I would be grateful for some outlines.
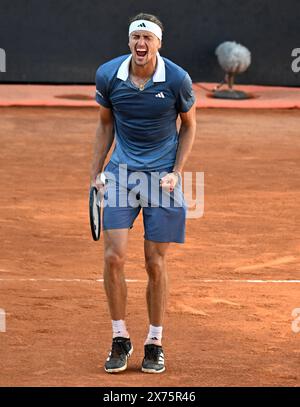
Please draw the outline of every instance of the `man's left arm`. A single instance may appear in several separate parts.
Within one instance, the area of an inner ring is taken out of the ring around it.
[[[174,171],[181,173],[183,169],[188,157],[190,153],[194,142],[196,131],[196,107],[195,102],[188,112],[184,113],[180,113],[181,123],[179,134],[179,141],[176,158],[175,164],[173,170]]]
[[[173,168],[173,172],[168,174],[162,178],[161,187],[168,189],[172,192],[176,185],[186,162],[191,151],[194,142],[196,131],[196,106],[195,102],[188,112],[180,113],[181,123],[179,133],[179,140],[175,164]]]

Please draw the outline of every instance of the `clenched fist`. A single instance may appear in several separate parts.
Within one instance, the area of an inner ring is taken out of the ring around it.
[[[173,172],[166,174],[160,181],[160,186],[165,190],[168,192],[173,192],[178,182],[179,182],[180,174],[179,172]]]

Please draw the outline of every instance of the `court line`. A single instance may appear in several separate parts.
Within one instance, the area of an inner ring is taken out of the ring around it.
[[[271,280],[273,279],[265,280],[260,280],[244,279],[246,280],[240,279],[215,279],[203,279],[205,280],[200,280],[201,282],[208,283],[255,283],[253,284],[260,283],[300,283],[300,280]]]
[[[239,283],[262,284],[271,283],[275,284],[286,283],[300,283],[300,280],[294,279],[296,280],[283,280],[281,279],[277,280],[269,279],[265,280],[257,279],[195,279],[191,280],[185,280],[185,283]],[[61,283],[68,282],[93,283],[99,282],[103,282],[103,279],[86,279],[74,278],[72,279],[56,278],[0,278],[0,282],[63,282]],[[130,279],[126,279],[126,282],[131,283],[145,283],[148,281],[146,280]]]
[[[102,282],[105,280],[101,279],[86,279],[74,278],[72,279],[56,278],[8,278],[0,278],[0,282],[29,282],[80,282],[89,283]],[[126,279],[126,282],[132,283],[139,282],[147,282],[147,280]]]

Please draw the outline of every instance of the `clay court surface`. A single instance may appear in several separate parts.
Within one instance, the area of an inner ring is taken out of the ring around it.
[[[143,234],[141,216],[131,231],[126,271],[128,281],[128,324],[135,349],[126,372],[118,375],[104,373],[103,365],[111,344],[111,324],[102,283],[96,280],[102,278],[103,242],[92,242],[89,228],[88,209],[89,172],[93,141],[98,115],[97,108],[2,108],[0,112],[1,162],[0,174],[1,184],[0,208],[1,236],[0,271],[0,307],[6,311],[6,333],[0,333],[0,386],[300,386],[300,334],[292,331],[292,310],[300,307],[300,283],[285,280],[300,280],[299,200],[300,196],[300,116],[298,110],[197,110],[198,126],[197,139],[186,170],[205,172],[205,217],[188,220],[186,245],[171,245],[168,265],[170,288],[164,335],[167,371],[159,376],[140,373],[144,339],[148,329],[145,294],[146,276],[143,265]]]

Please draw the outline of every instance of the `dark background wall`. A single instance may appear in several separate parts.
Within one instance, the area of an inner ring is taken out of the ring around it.
[[[31,83],[93,83],[97,66],[109,59],[128,52],[127,41],[128,18],[141,11],[157,14],[165,25],[162,54],[187,69],[192,77],[193,81],[220,81],[223,77],[223,73],[214,54],[215,47],[225,40],[233,40],[241,43],[250,49],[252,56],[252,64],[247,72],[238,78],[236,82],[277,85],[300,86],[300,73],[294,73],[291,68],[292,58],[292,49],[300,47],[300,0],[158,0],[127,0],[0,0],[0,47],[6,51],[6,73],[0,73],[0,82]]]

